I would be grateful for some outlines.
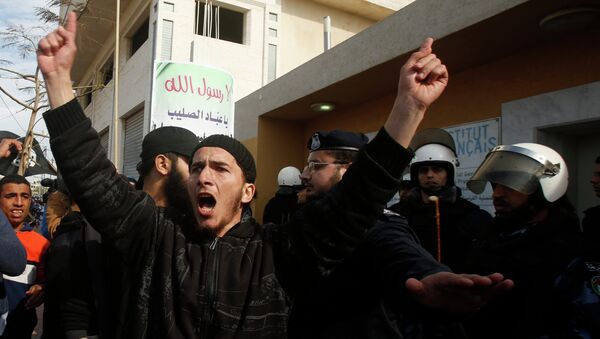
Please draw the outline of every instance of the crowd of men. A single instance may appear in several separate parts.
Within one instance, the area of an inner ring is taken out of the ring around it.
[[[29,338],[36,323],[35,308],[44,302],[43,336],[47,338],[485,338],[594,337],[600,335],[600,256],[598,242],[598,207],[587,210],[582,225],[567,198],[568,169],[561,155],[546,146],[530,143],[494,147],[466,185],[471,191],[480,194],[488,183],[493,187],[495,218],[463,198],[453,179],[458,163],[453,139],[441,129],[428,129],[414,135],[429,106],[441,95],[449,80],[446,68],[432,50],[432,39],[426,39],[400,70],[397,97],[384,125],[370,142],[364,134],[338,130],[315,132],[307,142],[309,155],[303,172],[288,168],[280,174],[280,187],[261,226],[252,216],[251,205],[256,193],[256,166],[252,155],[242,143],[225,135],[213,135],[199,141],[193,133],[178,127],[160,127],[144,137],[138,170],[140,177],[135,187],[109,161],[98,136],[73,94],[70,73],[76,53],[76,19],[72,12],[66,24],[39,41],[38,63],[45,80],[51,110],[44,115],[61,178],[59,188],[47,197],[48,240],[34,231],[26,220],[32,198],[28,180],[13,174],[0,180],[0,225],[2,288],[0,332],[3,338]],[[399,202],[388,209],[386,205],[399,190],[406,167],[410,174],[410,185]],[[0,158],[19,151],[22,145],[14,139],[0,140]],[[590,182],[600,198],[600,157]]]

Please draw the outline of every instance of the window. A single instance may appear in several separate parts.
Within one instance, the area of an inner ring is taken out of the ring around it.
[[[202,1],[196,1],[196,17],[195,34],[201,35],[213,38],[243,44],[244,13],[226,8],[216,5],[208,4]]]
[[[164,2],[164,7],[166,11],[170,12],[174,12],[174,5],[175,7],[174,3],[166,2]]]
[[[172,54],[172,48],[173,26],[173,21],[167,20],[163,20],[162,38],[161,45],[161,60],[171,60]]]
[[[269,28],[268,31],[268,35],[271,37],[277,37],[278,32],[277,31],[277,30],[273,28]]]
[[[113,78],[114,58],[114,57],[115,56],[111,55],[101,70],[102,78],[102,82],[105,87]]]
[[[131,39],[131,48],[130,55],[133,55],[144,43],[148,38],[149,26],[149,19],[146,19],[143,23],[135,32],[132,36]]]
[[[268,82],[275,80],[276,76],[277,53],[277,46],[269,43],[268,48],[268,74],[267,76]]]
[[[143,136],[143,125],[144,111],[142,109],[124,120],[124,138],[123,143],[124,147],[123,154],[123,174],[129,177],[138,177],[136,166],[140,159],[139,155],[141,151]]]
[[[108,154],[109,142],[109,128],[105,128],[104,130],[99,133],[100,143],[105,152]]]
[[[278,20],[278,15],[276,13],[270,12],[269,13],[269,20],[275,22],[279,21]]]

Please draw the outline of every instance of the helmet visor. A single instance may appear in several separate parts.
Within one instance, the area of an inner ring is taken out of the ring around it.
[[[526,155],[509,151],[497,150],[499,151],[492,151],[486,158],[467,183],[467,187],[474,193],[479,194],[484,191],[486,183],[489,182],[502,185],[527,195],[534,193],[538,187],[540,177],[546,173],[548,168],[546,165]]]

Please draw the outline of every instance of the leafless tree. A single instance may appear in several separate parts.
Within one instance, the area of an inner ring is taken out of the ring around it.
[[[37,67],[32,75],[14,69],[12,61],[0,59],[0,78],[12,80],[21,85],[17,90],[21,95],[15,93],[0,84],[0,92],[22,108],[18,112],[26,111],[31,114],[23,145],[23,150],[20,156],[19,174],[24,174],[30,159],[34,135],[33,129],[36,123],[37,112],[48,108],[48,104],[45,87]],[[30,27],[18,24],[9,24],[0,33],[1,48],[12,48],[16,50],[20,58],[25,59],[35,54],[37,47],[37,42],[52,29],[63,22],[64,18],[56,14],[55,9],[62,8],[80,13],[86,10],[87,1],[65,0],[48,0],[46,7],[35,7],[35,13],[42,24]],[[91,86],[87,88],[77,88],[79,96],[86,95],[96,89]],[[20,99],[20,97],[28,97],[28,99]]]

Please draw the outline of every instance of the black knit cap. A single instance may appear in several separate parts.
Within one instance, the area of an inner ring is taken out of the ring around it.
[[[204,139],[196,146],[191,154],[190,159],[192,159],[197,150],[203,147],[216,147],[224,149],[232,155],[242,170],[247,183],[254,183],[256,179],[256,167],[254,159],[250,152],[242,143],[235,139],[225,135],[218,134],[209,136]]]
[[[310,152],[321,150],[344,150],[357,151],[363,147],[369,140],[365,134],[361,133],[357,133],[340,130],[335,130],[328,132],[318,131],[308,140],[307,147]]]
[[[158,128],[148,133],[144,138],[142,144],[142,151],[140,155],[142,162],[159,154],[170,153],[175,153],[187,157],[191,154],[191,152],[198,143],[198,137],[192,132],[184,128],[172,126],[168,126]]]

